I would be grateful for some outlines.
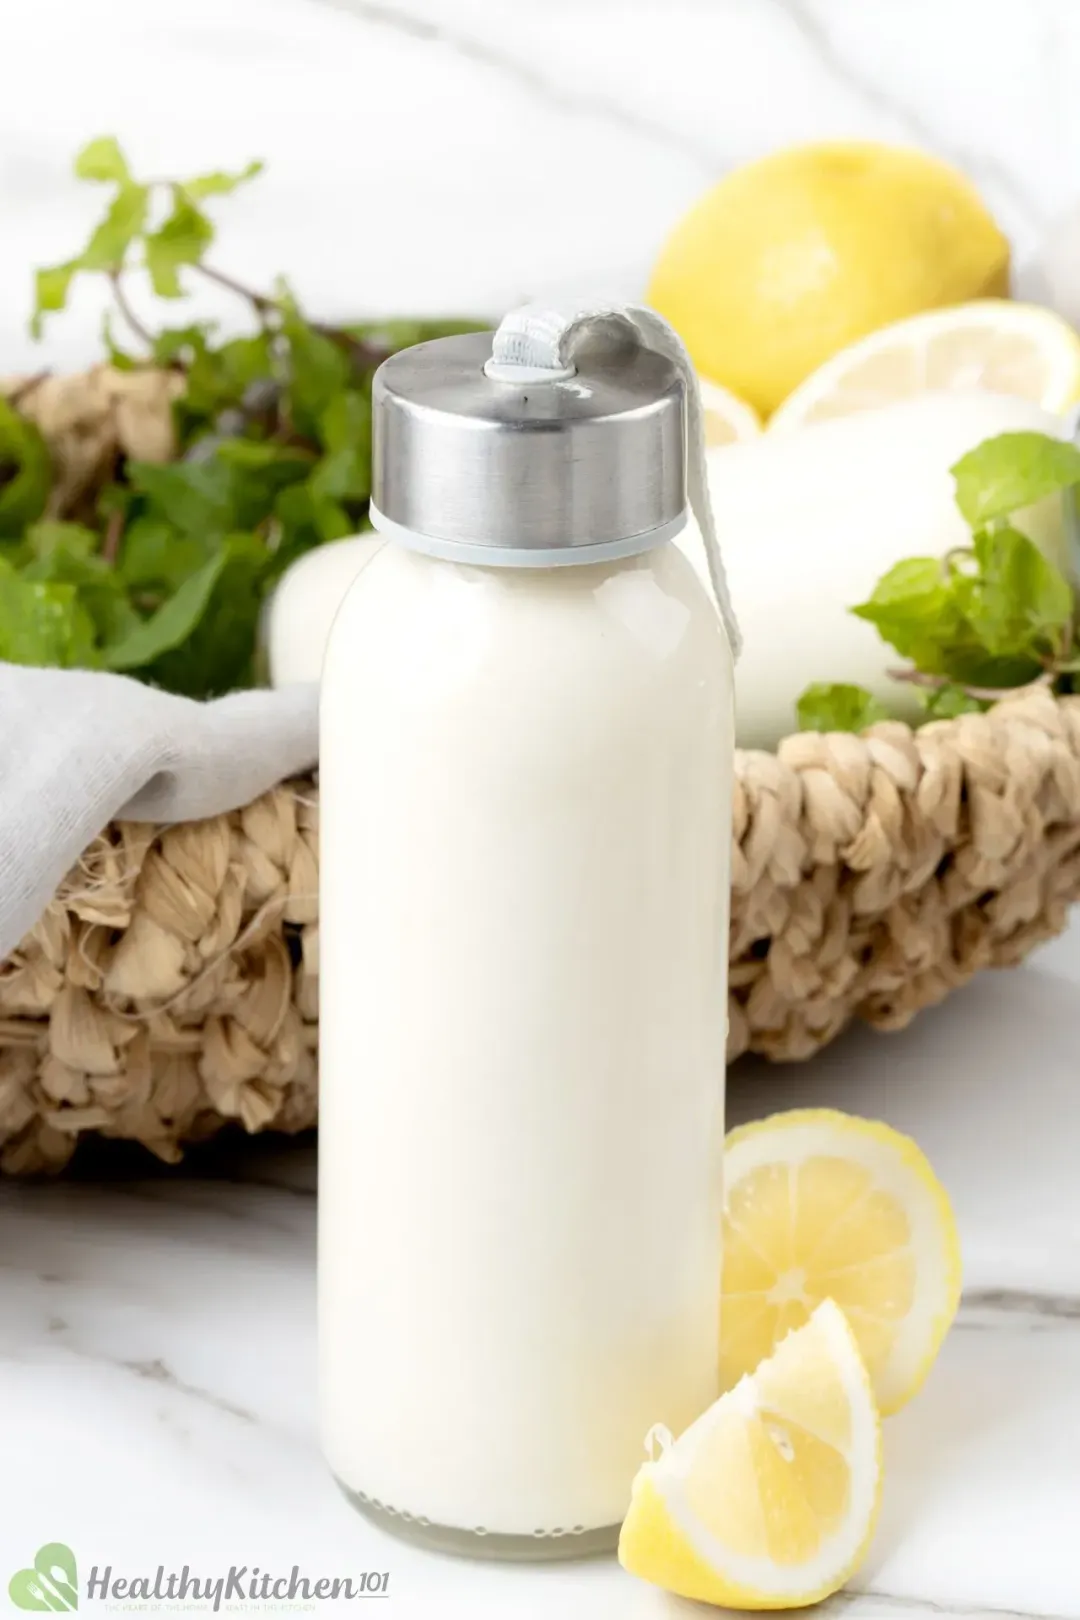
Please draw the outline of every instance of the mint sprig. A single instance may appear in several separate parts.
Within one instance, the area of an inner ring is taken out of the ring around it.
[[[888,718],[887,710],[872,694],[856,684],[836,683],[815,683],[807,687],[798,701],[797,711],[800,730],[833,731],[860,731],[877,722]]]
[[[1074,507],[1080,482],[1080,448],[1038,432],[997,435],[969,452],[953,468],[957,505],[972,529],[971,545],[952,552],[946,558],[916,557],[900,561],[881,578],[868,600],[849,610],[875,626],[881,636],[909,664],[889,671],[896,680],[916,686],[928,719],[981,711],[1010,691],[1037,682],[1061,692],[1072,691],[1080,668],[1080,644],[1073,584],[1010,519],[1047,497],[1058,496]],[[810,687],[798,703],[801,728],[862,730],[876,701],[862,687]],[[845,694],[842,699],[827,703],[820,695],[825,691]]]
[[[181,379],[174,415],[178,457],[167,465],[121,460],[72,509],[56,511],[49,449],[16,396],[0,403],[0,660],[120,670],[193,697],[213,695],[253,680],[260,604],[285,567],[306,550],[369,526],[372,373],[383,358],[401,346],[477,325],[462,321],[335,325],[311,319],[284,281],[254,290],[212,261],[217,229],[209,209],[258,177],[261,163],[184,178],[138,178],[114,136],[91,140],[74,159],[75,177],[107,192],[103,213],[80,251],[37,273],[31,327],[36,336],[64,309],[79,278],[104,278],[112,295],[103,330],[104,359],[121,371],[164,368]],[[213,321],[150,324],[141,313],[150,293],[169,311],[201,280],[232,293],[246,317],[247,331],[222,337]]]
[[[1005,433],[982,443],[963,456],[952,469],[957,507],[974,532],[1006,518],[1048,496],[1075,487],[1080,481],[1080,452],[1072,443],[1032,431]]]

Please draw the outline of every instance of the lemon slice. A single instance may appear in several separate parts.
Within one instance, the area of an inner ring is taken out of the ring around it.
[[[984,300],[922,314],[888,325],[846,348],[810,375],[783,403],[769,422],[769,432],[784,431],[829,418],[845,415],[929,391],[991,392],[1025,398],[1052,412],[1063,412],[1080,399],[1080,336],[1065,320],[1045,308],[1001,300]]]
[[[725,1147],[726,1204],[723,1264],[721,1362],[722,1387],[729,1387],[759,1364],[790,1329],[801,1326],[821,1300],[831,1297],[846,1313],[872,1377],[882,1413],[899,1410],[922,1384],[957,1311],[961,1282],[959,1239],[950,1203],[924,1155],[911,1140],[886,1126],[827,1109],[782,1113],[730,1133]]]
[[[881,1490],[881,1428],[869,1377],[847,1320],[835,1304],[824,1302],[802,1328],[788,1336],[770,1359],[726,1394],[659,1456],[639,1469],[619,1544],[619,1560],[628,1571],[679,1595],[733,1608],[760,1609],[805,1606],[836,1592],[859,1564],[872,1537]]]
[[[761,419],[753,407],[725,388],[706,379],[698,379],[702,403],[706,446],[710,448],[748,440],[757,437],[762,431]]]

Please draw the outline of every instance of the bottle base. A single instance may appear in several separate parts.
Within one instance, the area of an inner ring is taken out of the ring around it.
[[[454,1556],[509,1562],[554,1562],[611,1554],[617,1547],[620,1528],[618,1524],[597,1529],[574,1528],[516,1535],[438,1525],[427,1520],[389,1507],[348,1486],[334,1475],[337,1484],[350,1504],[381,1529],[417,1547]]]

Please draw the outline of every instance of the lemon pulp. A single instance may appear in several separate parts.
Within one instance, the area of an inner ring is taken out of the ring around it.
[[[721,1382],[728,1388],[757,1366],[791,1329],[801,1326],[821,1300],[832,1299],[843,1309],[869,1368],[883,1412],[893,1412],[911,1398],[928,1373],[958,1306],[961,1268],[955,1221],[946,1195],[915,1143],[886,1126],[825,1109],[784,1113],[730,1133],[725,1151],[726,1197],[722,1299]]]
[[[680,1595],[730,1607],[758,1609],[802,1606],[822,1599],[843,1584],[862,1558],[872,1536],[881,1490],[880,1424],[867,1371],[846,1318],[836,1305],[825,1301],[803,1327],[790,1335],[764,1364],[720,1399],[656,1460],[647,1462],[638,1474],[620,1540],[619,1559],[627,1570]]]

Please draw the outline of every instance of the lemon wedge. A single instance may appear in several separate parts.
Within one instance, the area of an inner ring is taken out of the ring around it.
[[[757,437],[762,431],[761,420],[754,408],[727,389],[702,377],[699,384],[703,412],[706,447],[711,448],[749,440]]]
[[[868,1373],[844,1313],[826,1300],[803,1327],[787,1337],[772,1356],[638,1471],[618,1547],[623,1568],[678,1595],[732,1608],[765,1609],[808,1606],[838,1590],[858,1566],[872,1537],[880,1497],[882,1472],[880,1423]]]
[[[845,1312],[870,1371],[881,1412],[893,1413],[908,1401],[924,1381],[958,1308],[961,1282],[960,1242],[948,1197],[916,1143],[887,1126],[829,1110],[808,1110],[779,1114],[731,1132],[725,1148],[726,1199],[721,1322],[721,1387],[730,1387],[757,1365],[790,1330],[801,1326],[822,1299],[833,1299]]]
[[[769,432],[785,431],[928,392],[987,392],[1024,398],[1051,412],[1061,413],[1080,400],[1080,335],[1055,312],[1033,305],[990,299],[918,315],[889,325],[844,349],[808,377],[777,410],[769,424]]]

